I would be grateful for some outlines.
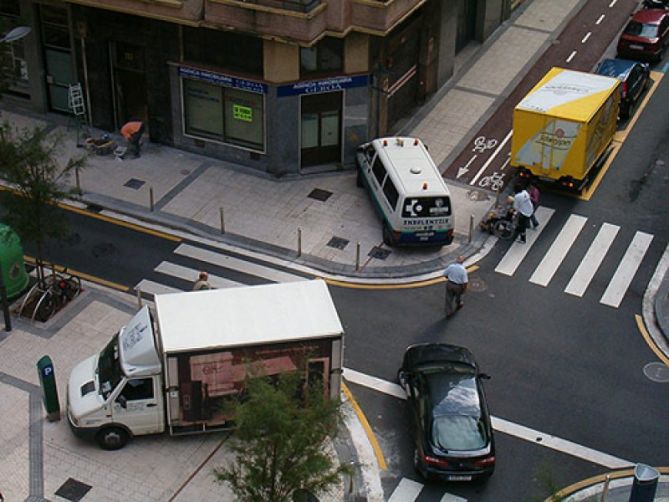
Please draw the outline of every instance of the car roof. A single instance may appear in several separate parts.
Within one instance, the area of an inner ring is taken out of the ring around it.
[[[608,58],[601,61],[597,68],[596,73],[602,75],[613,77],[623,80],[628,76],[634,66],[640,63],[634,61],[616,58]]]
[[[410,346],[406,349],[405,356],[406,369],[410,369],[417,366],[442,363],[459,363],[464,364],[476,369],[477,365],[470,351],[466,348],[454,345],[442,343],[424,343]]]
[[[635,21],[646,24],[657,24],[667,15],[667,11],[660,9],[646,9],[636,12],[632,18]]]

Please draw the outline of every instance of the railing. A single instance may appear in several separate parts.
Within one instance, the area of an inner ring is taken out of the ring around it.
[[[306,13],[311,11],[321,3],[321,0],[238,0],[246,3],[279,9]]]

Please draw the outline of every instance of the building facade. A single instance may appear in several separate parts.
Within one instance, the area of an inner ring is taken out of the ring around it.
[[[70,84],[82,84],[88,122],[99,129],[116,132],[129,118],[143,118],[151,141],[240,164],[275,177],[343,169],[354,166],[355,147],[371,138],[392,132],[396,124],[448,80],[453,72],[455,56],[469,41],[484,41],[509,15],[512,0],[40,0],[0,0],[0,15],[6,26],[26,24],[32,27],[31,35],[13,45],[17,80],[11,94],[37,112],[70,113]]]

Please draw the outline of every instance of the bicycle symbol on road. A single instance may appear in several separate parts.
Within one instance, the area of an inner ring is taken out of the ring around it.
[[[474,147],[471,151],[481,153],[487,150],[494,148],[498,143],[497,139],[492,138],[487,140],[485,136],[478,136],[474,141]]]
[[[504,185],[504,180],[503,182],[504,175],[503,173],[495,172],[489,176],[482,177],[479,182],[479,187],[486,188],[490,187],[494,191],[501,191]]]

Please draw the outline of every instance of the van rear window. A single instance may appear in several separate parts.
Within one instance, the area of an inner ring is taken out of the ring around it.
[[[438,217],[449,216],[451,213],[450,200],[448,197],[416,197],[418,198],[407,197],[404,201],[402,211],[402,217],[406,218],[419,217]]]

